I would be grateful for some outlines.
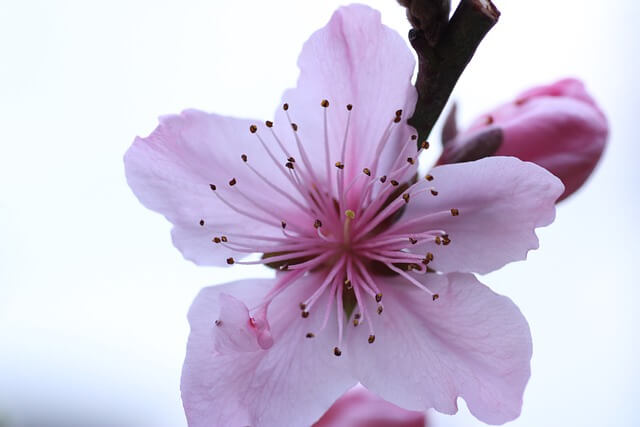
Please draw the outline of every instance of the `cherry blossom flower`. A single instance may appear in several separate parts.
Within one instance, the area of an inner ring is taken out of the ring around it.
[[[593,171],[602,155],[607,141],[609,131],[606,117],[595,101],[587,92],[582,82],[575,79],[564,79],[551,84],[532,88],[517,96],[514,101],[504,104],[474,120],[467,129],[445,144],[445,149],[439,161],[440,164],[452,163],[469,156],[480,155],[514,156],[522,160],[533,162],[545,168],[561,179],[565,186],[565,191],[559,200],[564,199],[581,187]]]
[[[543,168],[511,157],[493,157],[473,162],[439,166],[418,178],[417,158],[429,143],[417,144],[415,132],[404,120],[412,111],[417,94],[410,82],[415,60],[401,36],[381,24],[379,13],[362,5],[338,9],[326,27],[314,33],[305,44],[298,62],[301,73],[296,88],[286,91],[273,121],[261,123],[190,110],[161,118],[159,126],[147,138],[137,138],[124,158],[129,185],[144,205],[165,215],[173,224],[173,242],[186,258],[200,265],[264,264],[277,269],[274,279],[248,279],[202,289],[188,314],[191,330],[180,388],[189,426],[295,426],[312,424],[346,391],[359,382],[385,400],[406,409],[422,411],[431,408],[451,415],[457,411],[457,397],[463,397],[474,416],[487,423],[501,423],[519,416],[524,389],[530,374],[531,338],[528,325],[515,304],[481,284],[472,273],[486,273],[526,257],[528,251],[539,246],[534,228],[552,223],[563,184]]]
[[[425,412],[409,411],[387,402],[368,391],[364,387],[358,386],[350,390],[337,400],[325,414],[315,423],[312,427],[427,427],[427,422]]]

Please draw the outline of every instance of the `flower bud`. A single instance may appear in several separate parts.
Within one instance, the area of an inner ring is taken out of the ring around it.
[[[582,82],[575,79],[564,79],[550,85],[536,87],[524,92],[513,101],[500,106],[492,111],[477,118],[468,129],[456,135],[452,129],[452,121],[448,120],[445,133],[450,139],[443,138],[444,150],[438,163],[443,164],[474,160],[489,156],[511,156],[540,165],[561,179],[566,188],[559,200],[564,199],[582,186],[597,164],[603,152],[608,136],[608,124],[605,116],[591,96],[587,93]]]

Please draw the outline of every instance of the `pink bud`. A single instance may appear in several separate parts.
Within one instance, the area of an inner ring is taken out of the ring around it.
[[[605,116],[596,103],[586,91],[582,82],[575,79],[564,79],[550,85],[535,87],[521,94],[513,101],[498,107],[489,113],[477,118],[469,128],[448,141],[444,141],[444,151],[438,163],[442,164],[473,160],[491,155],[502,156],[512,156],[535,163],[545,168],[561,179],[565,186],[565,190],[559,200],[564,199],[581,187],[596,166],[603,152],[608,136],[608,124]],[[448,134],[452,133],[449,127]]]
[[[426,418],[425,413],[403,409],[384,400],[360,386],[357,386],[347,392],[335,402],[323,416],[315,423],[312,427],[426,427]]]

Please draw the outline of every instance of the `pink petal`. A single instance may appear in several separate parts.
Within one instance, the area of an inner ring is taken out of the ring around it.
[[[282,187],[286,185],[283,176],[265,154],[256,137],[249,132],[249,127],[253,122],[225,117],[193,110],[188,110],[179,115],[161,117],[159,126],[146,138],[137,138],[125,156],[125,166],[128,183],[136,195],[145,206],[166,216],[174,225],[172,232],[174,243],[186,258],[198,264],[213,265],[223,265],[232,251],[211,242],[213,237],[232,232],[266,235],[281,235],[279,222],[283,219],[293,221],[301,217],[295,205],[276,192],[248,168],[241,158],[241,154],[247,154],[249,162],[274,184]],[[242,210],[252,212],[256,216],[266,218],[272,225],[248,217],[224,205],[210,188],[210,184],[215,184],[219,193]],[[274,211],[280,218],[271,217],[241,195]],[[231,188],[229,180],[236,178],[237,184]]]
[[[330,150],[329,165],[341,160],[346,165],[345,174],[349,178],[358,173],[365,167],[372,167],[376,146],[399,109],[404,109],[403,119],[410,117],[417,98],[417,93],[411,82],[415,61],[403,37],[389,28],[381,24],[379,12],[362,5],[351,5],[337,10],[327,25],[313,34],[305,44],[298,60],[300,75],[296,88],[286,91],[282,99],[289,104],[289,112],[293,121],[299,125],[299,134],[310,157],[318,167],[319,174],[326,177],[325,166],[327,162],[324,149],[323,109],[320,104],[326,98],[330,104],[327,109]],[[415,154],[416,142],[408,140],[414,130],[403,121],[397,126],[380,158],[381,169],[387,170],[403,149],[411,148]],[[353,105],[345,158],[340,158],[347,120],[347,104]],[[280,108],[275,119],[283,134],[291,134],[285,113]]]
[[[215,322],[218,327],[214,328],[214,348],[218,353],[225,354],[229,354],[241,352],[254,352],[262,349],[269,349],[273,343],[273,339],[269,340],[270,334],[268,323],[263,318],[260,329],[256,326],[256,322],[254,318],[250,316],[247,306],[239,300],[232,296],[224,293],[220,293],[218,304],[220,308],[220,313]]]
[[[312,427],[426,427],[426,417],[424,412],[412,411],[405,410],[382,399],[360,386],[356,386],[338,399],[326,413]]]
[[[422,282],[441,297],[434,302],[429,294],[397,278],[390,278],[384,293],[384,312],[379,316],[374,316],[375,341],[372,345],[367,342],[369,332],[365,324],[350,330],[348,350],[353,353],[350,359],[361,383],[370,390],[386,400],[407,409],[420,410],[434,408],[440,412],[452,414],[457,411],[457,396],[464,398],[471,412],[481,421],[492,424],[500,424],[515,418],[520,414],[523,393],[530,375],[530,362],[532,351],[530,331],[526,321],[518,309],[508,298],[495,294],[470,274],[455,273],[443,276],[431,273],[422,277]]]
[[[219,327],[214,324],[224,313],[225,307],[220,307],[222,293],[226,293],[254,308],[276,281],[266,279],[246,280],[203,289],[194,301],[189,313],[191,328],[182,378],[182,397],[189,425],[193,427],[260,425],[296,426],[313,424],[339,396],[356,383],[348,369],[347,355],[340,357],[333,356],[333,348],[337,342],[337,329],[334,312],[325,330],[319,333],[324,314],[318,310],[312,311],[308,318],[302,319],[297,303],[310,295],[318,284],[314,274],[299,280],[272,302],[268,316],[274,343],[270,349],[222,354],[216,351],[217,329],[226,327],[224,321]],[[314,338],[304,337],[310,331],[318,332]]]
[[[416,233],[432,230],[442,230],[450,236],[450,245],[438,245],[433,242],[411,246],[409,250],[423,255],[429,251],[435,256],[430,266],[441,272],[477,272],[483,274],[498,269],[509,262],[526,259],[527,251],[538,248],[538,239],[535,233],[535,228],[550,224],[555,216],[555,201],[563,191],[563,185],[555,176],[539,166],[510,157],[489,157],[477,161],[436,167],[430,173],[433,181],[421,180],[411,192],[423,189],[427,193],[411,198],[404,215],[392,229]],[[428,190],[432,186],[438,193],[434,197]],[[457,209],[459,215],[453,216],[450,209]]]

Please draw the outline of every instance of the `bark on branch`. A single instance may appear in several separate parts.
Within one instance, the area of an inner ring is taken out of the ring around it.
[[[490,0],[461,0],[451,19],[442,23],[443,12],[448,18],[449,1],[437,0],[400,0],[401,4],[406,7],[410,22],[414,27],[409,33],[409,39],[418,56],[419,64],[416,86],[418,98],[414,114],[408,122],[417,129],[419,134],[419,142],[427,138],[446,104],[460,76],[471,59],[480,43],[489,30],[497,23],[500,13]]]

